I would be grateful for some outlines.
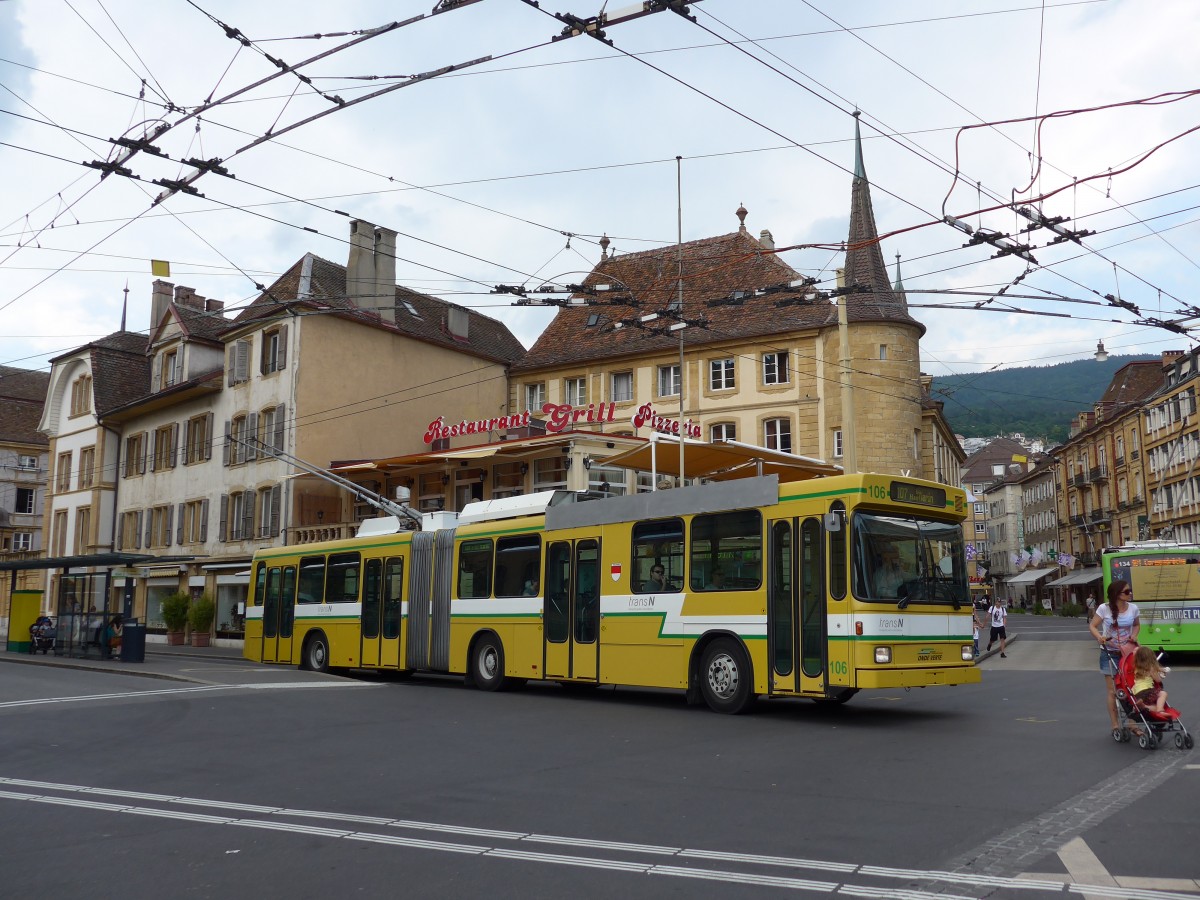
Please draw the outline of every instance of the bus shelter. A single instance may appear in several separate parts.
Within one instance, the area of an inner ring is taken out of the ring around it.
[[[107,656],[109,650],[106,638],[115,616],[127,621],[132,618],[132,595],[128,583],[122,595],[113,590],[113,569],[154,563],[187,561],[193,557],[166,557],[135,553],[113,552],[96,554],[28,559],[0,563],[0,574],[8,572],[14,591],[18,571],[35,570],[61,570],[54,596],[49,598],[43,611],[54,618],[55,654],[75,657]]]

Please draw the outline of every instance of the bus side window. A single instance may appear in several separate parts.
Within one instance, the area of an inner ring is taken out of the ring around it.
[[[400,633],[402,605],[404,564],[403,558],[395,557],[387,559],[384,575],[383,638],[388,639],[396,639]]]
[[[493,545],[490,539],[465,540],[460,544],[459,555],[458,586],[458,597],[462,599],[483,599],[491,596],[490,580],[492,568]]]
[[[845,504],[841,501],[836,501],[831,504],[830,511],[839,517],[841,526],[839,530],[827,530],[829,561],[829,592],[831,597],[839,600],[845,598],[847,586],[847,518],[845,514]]]
[[[360,568],[361,558],[358,552],[333,554],[329,557],[325,593],[325,603],[358,602]]]
[[[300,572],[297,602],[301,604],[322,603],[324,598],[325,568],[325,556],[312,556],[302,558],[300,564]]]
[[[684,585],[684,528],[682,519],[673,518],[636,523],[632,531],[632,583],[635,591],[643,593],[656,592],[677,592],[682,590]],[[662,585],[655,584],[654,571],[660,565],[664,571]]]
[[[256,576],[254,582],[254,588],[251,596],[249,605],[263,605],[265,594],[265,590],[267,571],[267,567],[265,562],[258,562],[256,569]]]
[[[540,596],[541,542],[536,534],[497,538],[495,578],[495,597]]]

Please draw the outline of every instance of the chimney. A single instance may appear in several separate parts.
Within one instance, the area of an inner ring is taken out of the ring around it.
[[[185,306],[197,309],[203,309],[204,298],[197,295],[195,289],[181,285],[174,288],[174,300],[177,306]]]
[[[775,250],[775,244],[772,233],[768,229],[763,229],[760,233],[760,244],[766,249],[771,250]]]
[[[160,323],[172,298],[174,284],[160,279],[153,281],[150,330],[154,331]]]
[[[350,224],[350,247],[346,273],[346,298],[357,307],[374,308],[377,304],[373,295],[376,289],[374,250],[375,244],[375,227],[370,223],[360,220],[352,220]]]
[[[219,313],[223,314],[224,302],[213,299],[205,299],[204,312]]]
[[[395,258],[397,232],[379,226],[374,233],[374,257],[377,301],[374,305],[378,306],[381,317],[384,321],[395,324],[396,320],[395,304],[396,300],[396,262]]]

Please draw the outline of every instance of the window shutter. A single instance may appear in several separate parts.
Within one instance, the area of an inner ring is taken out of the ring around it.
[[[247,417],[247,422],[245,440],[248,446],[245,447],[245,458],[247,461],[256,459],[258,455],[257,445],[258,437],[258,419],[259,417],[257,412],[250,412]]]
[[[151,387],[152,391],[156,392],[160,390],[162,383],[161,379],[162,367],[162,359],[161,355],[155,355],[153,362],[152,373],[152,380]]]
[[[150,508],[143,512],[139,512],[140,521],[144,521],[144,547],[149,550],[152,546],[153,532],[153,512]]]
[[[253,536],[254,532],[255,506],[255,494],[253,490],[246,490],[243,494],[243,517],[242,534],[244,538],[249,538]]]
[[[282,370],[286,367],[287,355],[288,327],[286,324],[280,327],[277,353],[276,366],[277,370]]]
[[[190,419],[184,423],[184,437],[183,441],[184,459],[185,463],[193,461],[191,451],[193,440],[193,428],[194,420]]]
[[[173,527],[174,507],[168,504],[164,511],[165,517],[164,542],[167,547],[171,544]],[[179,519],[182,523],[182,512]]]
[[[207,460],[211,459],[212,453],[212,446],[214,438],[213,426],[214,418],[214,414],[210,412],[205,415],[204,433],[203,436],[204,440],[203,445],[203,459]]]
[[[229,353],[227,365],[227,386],[233,386],[235,382],[236,362],[237,354],[237,342],[229,347]]]
[[[119,523],[116,545],[118,551],[126,549],[126,542],[127,518],[123,513],[120,518]]]
[[[149,467],[151,472],[156,471],[159,451],[159,440],[160,434],[157,430],[151,434],[148,434],[150,445],[150,462]]]
[[[237,341],[236,348],[236,362],[235,383],[241,383],[249,380],[249,371],[250,341]]]
[[[140,444],[140,448],[141,454],[139,459],[138,468],[139,474],[145,474],[146,470],[147,455],[149,451],[149,445],[148,434],[143,434]]]
[[[208,515],[209,511],[209,499],[201,500],[199,542],[207,542]]]
[[[232,442],[231,438],[232,430],[232,424],[231,420],[226,420],[224,428],[223,461],[223,465],[227,467],[231,464],[231,458]]]
[[[272,538],[280,533],[281,489],[281,485],[276,484],[270,491],[270,532],[263,536]]]
[[[218,540],[224,542],[228,540],[228,510],[229,504],[227,495],[220,495],[220,508]]]
[[[278,451],[284,451],[284,445],[286,404],[279,404],[275,410],[275,419],[274,448]]]
[[[169,466],[172,468],[176,467],[178,461],[179,423],[172,423],[170,430],[170,443]]]
[[[184,526],[185,528],[185,503],[178,503],[177,538],[176,543],[182,546],[185,541]]]
[[[174,369],[174,383],[178,385],[183,381],[183,347],[179,346],[175,360]]]

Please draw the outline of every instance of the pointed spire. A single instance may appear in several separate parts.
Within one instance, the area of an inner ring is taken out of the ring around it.
[[[897,272],[897,287],[893,287],[886,269],[874,216],[869,182],[865,175],[858,115],[855,111],[855,172],[852,184],[850,218],[844,276],[846,286],[861,285],[866,291],[849,295],[848,306],[851,320],[903,320],[918,327],[924,333],[924,327],[909,315],[907,304]]]
[[[855,151],[854,174],[854,179],[866,179],[865,168],[863,160],[861,136],[859,119],[861,112],[856,109],[853,113],[855,124]]]
[[[899,294],[904,292],[904,288],[901,275],[900,264],[901,255],[898,251],[895,255],[896,259],[896,279],[893,285],[893,290]]]
[[[127,280],[124,290],[124,296],[120,327],[120,331],[122,332],[126,331],[127,308],[129,288]]]

